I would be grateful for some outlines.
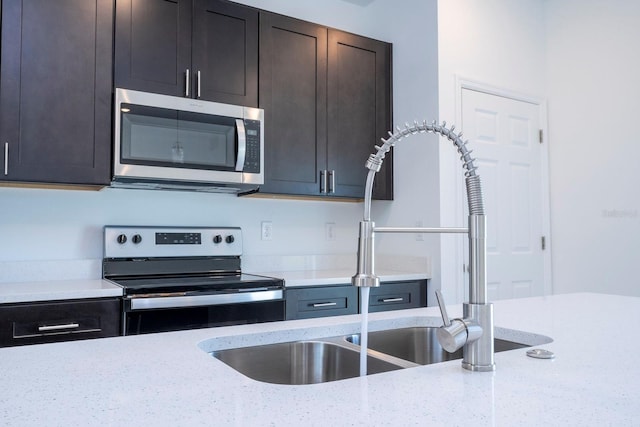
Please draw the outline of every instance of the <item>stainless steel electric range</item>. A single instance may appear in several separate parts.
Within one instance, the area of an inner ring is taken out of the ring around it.
[[[104,231],[104,242],[103,277],[123,287],[124,295],[122,325],[123,335],[127,335],[284,320],[285,316],[284,283],[281,279],[241,273],[242,233],[239,227],[167,227],[105,226]]]

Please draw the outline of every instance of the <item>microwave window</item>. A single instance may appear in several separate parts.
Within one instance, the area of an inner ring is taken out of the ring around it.
[[[129,104],[121,104],[121,163],[223,170],[234,170],[237,143],[235,119],[226,117]]]

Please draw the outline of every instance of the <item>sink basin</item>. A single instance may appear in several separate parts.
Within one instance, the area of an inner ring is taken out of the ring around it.
[[[425,365],[463,358],[462,349],[452,353],[446,352],[440,345],[437,338],[437,327],[410,327],[397,329],[369,332],[368,337],[368,345],[369,349],[418,364]],[[500,339],[494,339],[494,352],[499,352],[528,347],[527,345]],[[360,334],[355,334],[345,337],[348,342],[359,345],[360,341]]]
[[[360,356],[358,347],[351,348],[335,343],[320,341],[298,341],[222,350],[211,352],[212,356],[220,360],[241,373],[255,380],[271,383],[293,385],[312,384],[339,380],[359,376],[360,366]],[[367,360],[367,375],[401,369],[401,366],[373,357],[369,356]]]

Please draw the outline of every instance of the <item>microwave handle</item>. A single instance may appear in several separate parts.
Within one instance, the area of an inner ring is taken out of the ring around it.
[[[235,170],[238,171],[243,171],[244,167],[246,152],[246,134],[244,122],[242,119],[236,119],[236,124],[238,140],[238,145],[237,160]]]

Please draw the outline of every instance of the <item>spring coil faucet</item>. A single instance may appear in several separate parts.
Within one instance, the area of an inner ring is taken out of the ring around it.
[[[389,132],[389,138],[381,140],[383,145],[375,147],[377,152],[370,155],[364,166],[369,169],[365,185],[364,218],[360,223],[359,236],[357,273],[352,277],[352,284],[359,287],[376,287],[380,285],[379,277],[375,275],[374,260],[374,233],[467,233],[469,241],[469,301],[463,304],[463,318],[450,320],[446,312],[442,295],[436,291],[444,325],[438,329],[438,340],[446,351],[451,352],[463,348],[462,368],[474,371],[495,371],[494,349],[493,306],[487,302],[486,271],[486,222],[480,178],[466,141],[462,140],[462,132],[454,133],[455,126],[447,127],[445,121],[439,126],[435,120],[429,124],[425,120],[423,123],[405,124],[404,128],[397,127],[395,133]],[[411,135],[425,132],[437,134],[450,140],[456,147],[463,165],[469,210],[468,228],[441,227],[435,228],[411,227],[376,227],[371,218],[371,204],[373,184],[376,173],[380,170],[385,156],[396,142]]]

